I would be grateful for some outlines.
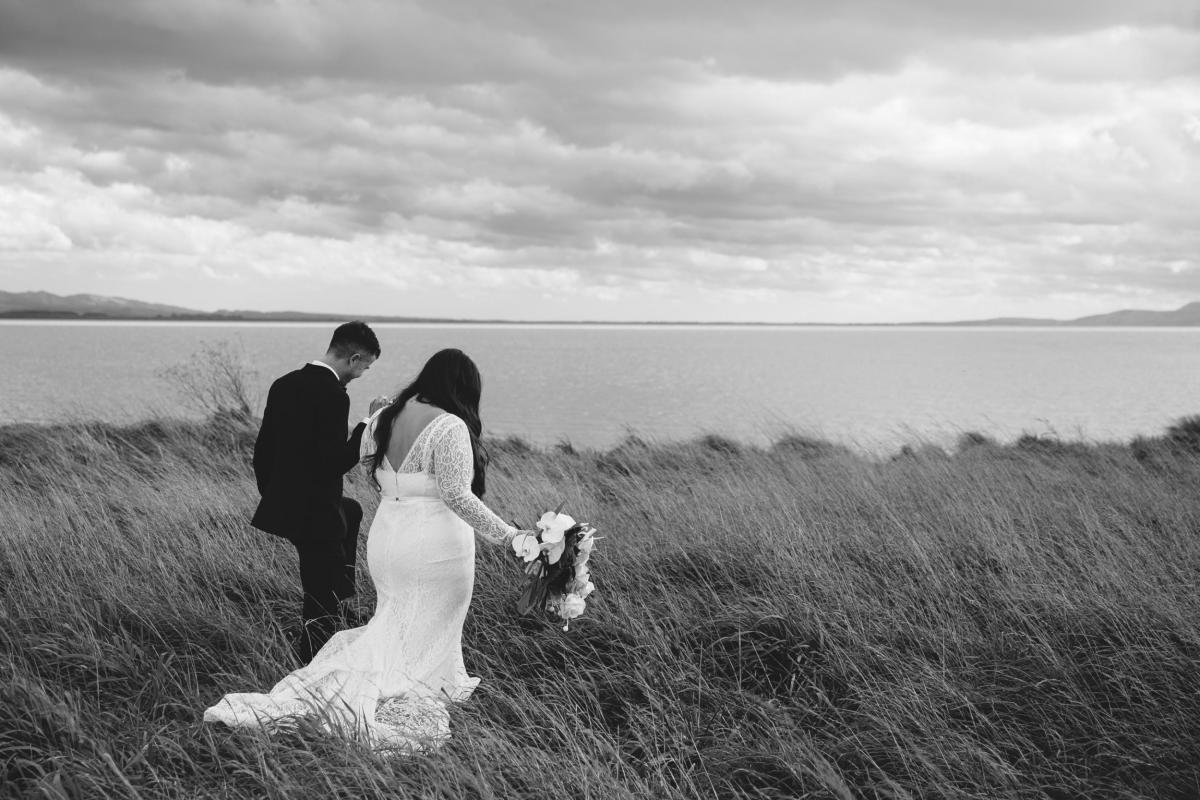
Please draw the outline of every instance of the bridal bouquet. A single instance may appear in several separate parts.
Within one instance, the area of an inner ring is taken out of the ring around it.
[[[578,523],[572,517],[561,513],[561,505],[558,510],[546,512],[537,523],[538,535],[520,534],[513,539],[512,546],[516,554],[526,562],[525,570],[530,579],[517,603],[519,613],[528,614],[536,610],[544,609],[555,614],[566,623],[563,630],[568,630],[570,620],[581,615],[586,607],[586,599],[594,590],[588,567],[588,561],[597,540],[595,529],[589,523]]]

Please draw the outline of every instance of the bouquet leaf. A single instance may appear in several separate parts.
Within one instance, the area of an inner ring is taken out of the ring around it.
[[[527,583],[517,602],[518,613],[524,616],[539,610],[543,610],[549,598],[550,591],[549,582],[542,580],[540,576],[535,575]]]

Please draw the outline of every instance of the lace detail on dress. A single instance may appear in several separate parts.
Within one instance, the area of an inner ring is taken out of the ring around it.
[[[464,421],[452,414],[447,414],[432,422],[429,427],[438,426],[431,434],[426,444],[430,457],[427,463],[427,470],[436,480],[442,499],[449,508],[484,538],[497,543],[503,543],[517,534],[517,529],[507,524],[486,506],[470,489],[474,473],[474,463],[469,431]]]
[[[431,430],[446,416],[454,416],[446,412],[442,412],[425,426],[417,435],[400,465],[394,467],[385,455],[381,463],[396,474],[412,474],[424,472],[423,464],[428,461],[424,454]],[[376,446],[375,435],[379,416],[384,409],[380,409],[368,418],[360,446],[360,461],[374,454]]]
[[[428,641],[404,633],[413,631],[415,605],[382,609],[375,625],[339,632],[324,646],[312,663],[286,676],[267,694],[229,694],[203,714],[205,721],[238,726],[285,730],[296,726],[304,718],[315,721],[323,731],[367,744],[377,750],[410,753],[434,750],[450,739],[450,719],[447,703],[466,701],[480,681],[467,675],[460,663],[441,664],[448,647],[460,650],[455,626],[435,626],[434,638]],[[385,662],[393,658],[392,650],[404,651],[403,672]],[[433,684],[414,682],[409,671],[441,679]]]
[[[384,408],[381,408],[367,418],[363,434],[360,441],[360,447],[359,456],[361,462],[374,453],[376,448],[375,435],[378,419]]]
[[[400,465],[392,467],[385,459],[382,464],[396,474],[427,474],[435,479],[441,498],[452,511],[484,538],[493,542],[503,544],[517,533],[518,529],[506,523],[486,506],[470,489],[474,473],[474,462],[469,432],[464,421],[453,413],[443,412],[424,427],[417,435]],[[363,458],[372,451],[378,412],[369,421],[363,436],[364,443],[362,450]]]
[[[410,748],[418,751],[437,748],[450,738],[450,723],[449,710],[445,700],[436,697],[417,696],[386,698],[380,701],[375,712],[375,722],[390,733],[389,738],[383,742],[384,747]]]
[[[433,433],[441,428],[449,418],[458,419],[455,415],[442,411],[419,432],[400,464],[392,467],[397,474],[411,474],[428,473],[430,443]]]

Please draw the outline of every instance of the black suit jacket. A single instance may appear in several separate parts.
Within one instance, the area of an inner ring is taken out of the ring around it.
[[[348,395],[334,373],[324,366],[309,364],[276,380],[271,386],[254,450],[253,464],[261,500],[250,523],[256,528],[294,541],[340,539],[346,535],[346,522],[341,509],[343,477],[358,461],[359,446],[364,427],[361,422],[347,438]]]

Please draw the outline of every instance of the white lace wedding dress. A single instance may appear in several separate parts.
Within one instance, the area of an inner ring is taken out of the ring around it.
[[[308,665],[286,676],[267,694],[248,693],[228,694],[204,713],[205,721],[247,727],[279,725],[306,715],[319,721],[327,730],[362,740],[379,749],[421,750],[438,746],[450,737],[447,703],[466,700],[480,681],[466,673],[461,650],[461,631],[473,590],[475,546],[472,529],[491,540],[505,541],[517,532],[489,510],[470,490],[474,464],[468,430],[460,417],[442,412],[419,433],[400,467],[393,470],[385,458],[375,475],[381,489],[381,500],[367,537],[368,568],[377,591],[377,608],[368,625],[336,633]],[[363,436],[364,453],[373,448],[374,418]]]

